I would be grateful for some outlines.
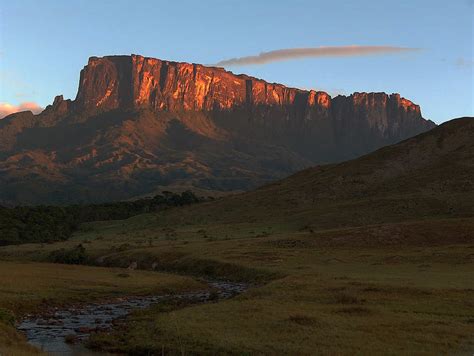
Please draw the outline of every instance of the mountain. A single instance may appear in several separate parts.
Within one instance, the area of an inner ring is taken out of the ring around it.
[[[253,191],[230,196],[208,203],[168,212],[166,217],[161,216],[160,224],[167,226],[177,226],[184,221],[190,224],[213,224],[219,227],[247,224],[293,230],[302,228],[318,230],[414,221],[431,221],[449,218],[468,218],[474,215],[474,117],[467,117],[449,121],[432,130],[391,146],[387,146],[367,155],[345,162],[308,168],[289,177],[267,185]],[[446,239],[455,237],[445,235]]]
[[[72,101],[59,96],[39,115],[23,112],[10,115],[0,121],[0,201],[4,204],[27,204],[89,202],[124,199],[154,192],[161,189],[185,189],[222,191],[247,190],[313,165],[350,159],[436,127],[433,122],[423,119],[419,106],[397,94],[373,93],[359,93],[331,98],[327,93],[290,88],[244,75],[236,75],[223,69],[195,64],[172,62],[132,55],[120,56],[92,57],[81,72],[77,97]]]

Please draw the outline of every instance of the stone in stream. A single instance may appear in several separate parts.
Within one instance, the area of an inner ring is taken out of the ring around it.
[[[69,334],[64,337],[64,339],[65,343],[69,344],[73,344],[79,342],[79,336],[75,334]]]

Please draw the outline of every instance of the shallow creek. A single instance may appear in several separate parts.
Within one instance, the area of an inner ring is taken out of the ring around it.
[[[117,299],[112,302],[87,304],[67,309],[52,309],[47,315],[27,317],[18,325],[18,329],[24,333],[31,344],[52,355],[94,355],[95,353],[84,348],[82,342],[93,332],[111,329],[116,321],[122,319],[135,310],[144,309],[164,301],[175,300],[184,300],[194,303],[205,303],[216,297],[220,299],[228,299],[244,291],[248,286],[243,283],[217,281],[208,282],[214,291],[198,291],[179,294],[175,294],[135,297],[126,297]]]

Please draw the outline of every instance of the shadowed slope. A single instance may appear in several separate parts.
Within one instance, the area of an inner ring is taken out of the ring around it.
[[[344,226],[354,226],[375,223],[434,217],[468,216],[474,214],[474,187],[472,179],[474,175],[474,120],[470,118],[461,118],[446,123],[430,131],[395,145],[383,148],[371,154],[344,163],[313,167],[300,172],[290,177],[248,193],[228,197],[201,207],[179,210],[180,219],[211,220],[226,222],[285,221],[294,226],[310,225],[318,228]],[[174,212],[169,212],[169,219],[173,219]]]

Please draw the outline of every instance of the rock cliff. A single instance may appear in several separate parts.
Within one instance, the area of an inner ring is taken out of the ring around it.
[[[373,93],[360,93],[332,98],[326,92],[301,90],[243,75],[236,75],[221,68],[209,67],[198,64],[180,63],[133,55],[121,56],[92,57],[81,72],[77,97],[71,101],[59,96],[41,114],[21,113],[11,115],[0,122],[0,202],[14,203],[59,202],[123,199],[171,186],[216,190],[236,190],[248,189],[312,165],[350,159],[431,129],[436,125],[422,117],[419,106],[397,94]]]

